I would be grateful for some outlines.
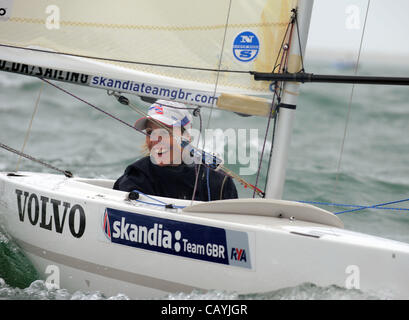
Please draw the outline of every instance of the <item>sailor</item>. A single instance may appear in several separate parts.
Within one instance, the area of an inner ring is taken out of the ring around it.
[[[114,189],[128,192],[135,191],[157,196],[191,200],[194,193],[194,200],[207,201],[238,198],[237,191],[232,178],[212,169],[207,166],[196,163],[181,146],[181,139],[191,141],[192,117],[185,105],[177,102],[162,100],[158,100],[149,107],[148,116],[137,120],[134,126],[138,129],[146,132],[146,138],[145,149],[149,152],[149,156],[145,156],[127,167],[124,173],[114,184]]]

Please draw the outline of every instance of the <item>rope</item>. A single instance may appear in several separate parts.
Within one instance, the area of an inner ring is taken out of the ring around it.
[[[405,202],[409,201],[409,197],[408,199],[399,200],[391,202],[383,203],[375,205],[369,206],[365,206],[348,204],[330,203],[326,202],[310,201],[297,201],[297,202],[309,204],[320,205],[332,206],[339,207],[347,207],[354,208],[354,209],[342,211],[334,213],[335,214],[339,214],[358,211],[366,209],[371,209],[390,210],[405,211],[409,211],[409,208],[402,208],[388,207],[384,207],[387,205]]]
[[[287,37],[290,26],[293,27],[293,23],[295,18],[296,18],[296,13],[295,9],[294,9],[290,11],[294,13],[293,14],[290,21],[287,25],[287,27],[283,38],[281,43],[279,52],[278,52],[274,65],[274,69],[273,67],[272,73],[274,73],[276,68],[280,66],[279,71],[282,66],[283,57],[285,52],[282,53],[282,52],[284,48],[284,44]],[[281,54],[281,62],[278,64],[277,64],[280,57]],[[283,72],[286,70],[282,69],[282,73]],[[292,33],[292,30],[289,32]]]
[[[263,143],[262,150],[260,155],[260,159],[256,177],[255,186],[257,187],[261,170],[264,152],[265,151],[265,147],[267,140],[270,127],[272,115],[274,109],[274,105],[277,94],[275,92],[272,102],[270,109],[270,110],[266,127],[265,135]],[[252,198],[255,198],[256,190],[254,189]]]
[[[297,13],[295,9],[292,9],[293,14],[290,21],[287,26],[284,36],[282,40],[279,52],[276,59],[273,71],[279,66],[279,72],[286,72],[286,68],[288,63],[288,59],[292,34],[293,34],[294,22],[297,23]],[[257,172],[256,176],[255,187],[257,187],[262,166],[262,163],[269,131],[270,131],[271,119],[274,118],[273,137],[274,139],[274,134],[276,121],[277,111],[274,110],[274,107],[276,99],[279,104],[281,100],[282,89],[283,83],[279,86],[277,82],[274,82],[274,94],[271,105],[266,127],[265,135],[264,139]],[[272,138],[271,150],[270,151],[269,164],[271,161],[271,156],[274,142]],[[288,45],[285,49],[284,44],[286,39],[289,34]],[[256,189],[254,189],[252,198],[255,198]],[[277,64],[280,57],[281,54],[281,60],[279,64]],[[281,89],[278,94],[277,89]],[[301,42],[300,45],[300,52],[301,50]],[[268,180],[266,179],[266,185]],[[271,88],[273,84],[272,82]]]
[[[100,60],[103,61],[115,62],[140,65],[157,67],[161,67],[179,69],[191,70],[211,72],[237,73],[242,74],[251,74],[251,71],[231,70],[224,69],[222,70],[218,69],[204,68],[184,66],[177,65],[159,64],[134,61],[118,59],[107,58],[76,54],[60,52],[51,51],[42,49],[28,48],[10,45],[0,44],[0,47],[4,47],[9,48],[26,50],[30,51],[46,53],[67,56]]]
[[[300,36],[299,29],[298,18],[297,11],[295,8],[294,11],[295,18],[294,18],[297,31],[298,42],[300,55],[301,63],[301,68],[302,66],[301,72],[303,72],[305,71],[304,64],[303,54],[302,49]]]
[[[30,122],[29,123],[28,129],[27,129],[23,145],[21,151],[23,153],[26,146],[32,127],[32,125],[33,121],[38,109],[39,105],[40,98],[43,90],[44,85],[42,82],[41,85],[37,99],[35,105]],[[20,171],[19,170],[21,159],[21,157],[19,157],[16,168],[16,172]]]
[[[186,207],[184,206],[176,206],[172,204],[168,204],[160,200],[146,194],[136,189],[132,191],[135,192],[136,192],[154,201],[158,202],[160,203],[155,203],[144,201],[139,199],[135,199],[135,201],[140,202],[145,204],[159,206],[172,209],[182,209]]]
[[[73,175],[70,171],[60,169],[49,164],[41,160],[35,158],[22,152],[12,148],[0,142],[0,147],[6,150],[16,154],[20,156],[40,164],[48,168],[59,172],[70,178],[74,176]]]
[[[150,199],[166,205],[166,203],[160,200],[150,196],[136,189],[134,190],[133,191],[143,195]]]
[[[71,96],[88,105],[95,109],[116,120],[129,127],[145,135],[147,135],[146,133],[136,128],[132,125],[127,123],[124,121],[118,118],[98,107],[79,97],[71,93],[59,86],[45,79],[41,78],[39,78],[43,81],[63,92]]]
[[[220,70],[224,49],[225,42],[226,38],[228,24],[230,15],[232,0],[230,0],[226,18],[225,26],[221,49],[220,56],[218,64],[218,70]],[[193,202],[196,194],[198,181],[198,177],[200,173],[200,168],[202,164],[200,163],[198,166],[198,170],[196,176],[195,183],[192,196],[192,204]],[[207,129],[209,129],[210,123],[214,108],[214,99],[212,105],[209,115],[209,117],[207,123]],[[214,91],[213,96],[217,95],[216,94],[219,79],[220,73],[221,72],[217,72]],[[205,145],[205,138],[204,136],[203,143],[203,149]]]
[[[206,176],[207,184],[208,200],[210,203],[211,199],[210,189],[209,178],[209,174],[210,170],[207,166],[206,170],[207,168]]]
[[[163,207],[168,208],[167,206],[169,205],[166,204],[162,204],[149,202],[137,199],[135,201],[146,204],[151,205]],[[168,209],[182,209],[186,207],[184,206],[179,206],[171,205],[172,207]]]
[[[344,148],[348,126],[350,118],[351,109],[353,96],[354,94],[355,84],[353,84],[352,87],[349,101],[348,106],[347,116],[345,125],[343,137],[341,145],[341,148],[338,161],[337,168],[336,178],[334,186],[334,197],[336,193],[337,184],[338,184],[341,165]],[[360,43],[357,60],[354,70],[354,75],[357,75],[358,68],[360,60],[360,57],[362,49],[363,40],[365,33],[366,26],[367,20],[370,4],[370,0],[368,0],[367,8],[364,22],[363,31],[361,36]]]
[[[349,212],[353,212],[365,209],[376,208],[383,206],[389,205],[392,204],[400,203],[404,202],[409,201],[409,197],[408,199],[406,199],[395,201],[384,203],[379,204],[371,206],[367,206],[355,209],[347,210],[334,213],[335,214],[340,214]]]

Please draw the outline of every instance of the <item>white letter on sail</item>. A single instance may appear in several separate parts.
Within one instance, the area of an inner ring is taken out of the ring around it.
[[[50,15],[47,17],[45,25],[48,30],[56,29],[60,29],[60,10],[58,6],[54,5],[50,5],[46,7],[46,11],[45,12]]]
[[[345,25],[348,30],[359,30],[360,28],[360,8],[356,5],[349,5],[348,7],[347,5],[345,12],[347,15],[346,22],[345,20]]]

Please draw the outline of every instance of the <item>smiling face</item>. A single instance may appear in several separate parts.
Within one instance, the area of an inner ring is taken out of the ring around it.
[[[161,126],[149,120],[146,126],[146,144],[148,148],[150,153],[151,161],[155,164],[161,166],[176,166],[181,164],[181,158],[182,150],[180,146],[172,133],[171,133],[174,129],[176,136],[181,136],[180,128],[171,128],[171,132],[167,130]]]

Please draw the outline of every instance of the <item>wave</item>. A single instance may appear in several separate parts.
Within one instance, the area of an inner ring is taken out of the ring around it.
[[[309,283],[305,283],[300,285],[281,289],[265,293],[247,294],[241,294],[216,290],[203,291],[195,290],[189,293],[184,292],[168,294],[153,300],[383,300],[394,299],[393,293],[389,292],[365,292],[355,289],[348,289],[333,285],[322,287]],[[0,299],[17,300],[134,300],[126,295],[119,293],[113,296],[105,296],[101,291],[77,291],[71,294],[65,289],[58,288],[54,285],[41,280],[37,280],[33,282],[26,289],[13,288],[9,286],[0,278]]]
[[[0,278],[0,299],[17,300],[129,300],[129,297],[120,293],[114,296],[108,297],[104,296],[104,294],[98,291],[93,292],[77,291],[71,294],[65,289],[56,288],[55,285],[46,282],[42,280],[37,280],[33,282],[26,288],[22,289],[18,288],[14,288],[6,284],[4,280]]]
[[[11,237],[4,232],[2,227],[0,229],[0,277],[3,281],[15,287],[24,288],[34,280],[38,279],[39,275],[31,263]]]

